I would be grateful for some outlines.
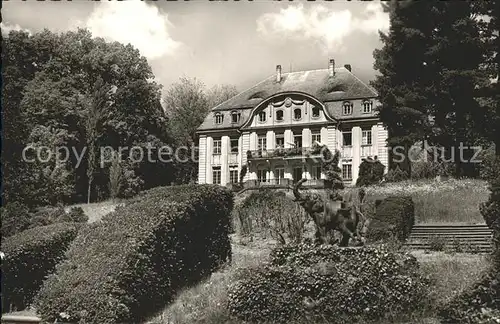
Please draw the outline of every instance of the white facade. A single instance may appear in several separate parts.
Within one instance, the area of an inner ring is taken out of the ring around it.
[[[341,154],[340,167],[347,184],[355,184],[362,159],[368,157],[376,157],[388,168],[387,131],[371,111],[364,116],[353,118],[346,117],[340,120],[332,116],[324,104],[305,94],[286,94],[282,94],[266,99],[253,109],[244,124],[233,129],[215,130],[199,133],[199,183],[217,183],[223,185],[239,181],[240,172],[245,164],[249,168],[243,180],[254,180],[260,182],[278,182],[282,179],[296,180],[303,178],[313,180],[326,178],[321,169],[321,161],[318,154],[311,151],[315,141],[327,146],[332,152],[339,150]],[[365,100],[353,100],[354,110],[359,108]]]

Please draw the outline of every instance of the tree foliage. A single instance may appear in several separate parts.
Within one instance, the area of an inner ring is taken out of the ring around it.
[[[471,2],[435,2],[429,3],[409,1],[392,1],[385,8],[389,12],[391,25],[388,34],[380,34],[384,47],[374,52],[375,62],[374,67],[381,73],[372,84],[380,95],[381,106],[378,108],[382,122],[387,126],[391,137],[389,145],[394,146],[404,146],[407,150],[417,141],[426,140],[432,145],[443,146],[446,150],[445,159],[455,156],[456,176],[474,175],[473,163],[460,163],[459,147],[461,143],[465,146],[473,146],[489,135],[483,126],[491,109],[488,105],[488,101],[480,100],[482,95],[479,89],[490,85],[490,74],[484,67],[487,52],[481,26],[477,18],[479,13],[478,6]],[[464,160],[470,159],[473,152],[465,149]],[[410,163],[400,165],[411,175]]]
[[[106,198],[108,194],[108,169],[99,165],[94,172],[90,172],[88,145],[93,142],[95,148],[110,147],[114,149],[136,146],[144,149],[170,144],[166,126],[166,115],[161,106],[160,86],[153,81],[154,75],[145,58],[134,47],[115,42],[111,43],[99,38],[94,38],[87,30],[79,29],[78,31],[56,34],[47,30],[31,35],[18,31],[12,31],[5,39],[2,53],[4,80],[2,84],[5,128],[7,138],[2,153],[5,170],[4,199],[8,201],[22,200],[30,204],[37,201],[33,188],[51,193],[43,183],[39,170],[22,159],[23,148],[38,135],[33,132],[41,132],[41,125],[53,134],[58,134],[51,146],[59,145],[74,149],[79,154],[86,153],[80,164],[73,153],[67,165],[74,177],[73,192],[70,196],[71,201],[81,201],[87,197],[86,190],[88,183],[87,173],[94,173],[92,196],[98,198]],[[164,163],[151,163],[144,159],[141,163],[130,164],[131,169],[124,173],[134,176],[133,183],[142,183],[144,188],[171,183],[172,166]],[[99,132],[90,131],[88,126],[89,117],[96,117],[94,93],[98,83],[104,84],[98,91],[106,92],[112,88],[112,104],[100,113]],[[90,165],[95,164],[100,160],[100,150],[95,149],[95,160]],[[130,155],[127,150],[122,152],[125,160]],[[49,200],[60,200],[57,196]]]

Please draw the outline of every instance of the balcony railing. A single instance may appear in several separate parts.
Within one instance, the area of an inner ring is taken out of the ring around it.
[[[283,179],[270,179],[262,180],[256,179],[248,180],[243,183],[243,188],[251,189],[264,188],[289,188],[293,186],[297,181],[292,179],[285,178]],[[305,181],[302,185],[302,187],[307,188],[325,188],[325,179],[318,179],[314,180],[310,179]]]
[[[313,156],[321,155],[321,147],[303,147],[297,148],[282,148],[266,150],[251,150],[247,151],[247,160],[256,159],[282,158],[296,157]]]

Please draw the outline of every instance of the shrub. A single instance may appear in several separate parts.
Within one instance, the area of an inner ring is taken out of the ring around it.
[[[383,179],[385,167],[378,159],[373,160],[371,159],[364,159],[362,163],[360,164],[359,169],[359,173],[358,178],[356,182],[356,186],[367,186],[380,183]]]
[[[434,236],[430,238],[428,243],[429,245],[429,249],[432,251],[444,251],[446,246],[447,240],[441,236],[435,235]],[[454,251],[456,252],[460,252],[461,246],[460,246],[458,251]]]
[[[333,246],[314,247],[309,245],[297,245],[278,248],[271,253],[271,264],[248,272],[243,279],[236,283],[230,290],[228,305],[231,314],[243,320],[254,322],[266,321],[271,322],[283,322],[306,319],[312,322],[317,322],[325,318],[335,318],[337,323],[351,323],[357,320],[377,320],[410,311],[421,304],[426,293],[427,281],[418,275],[418,264],[415,258],[409,254],[393,253],[382,249],[366,248],[337,248]]]
[[[57,273],[47,279],[36,300],[37,310],[44,320],[52,321],[59,319],[68,322],[116,323],[137,322],[169,301],[180,288],[196,281],[214,270],[231,256],[231,248],[228,236],[229,218],[233,202],[232,193],[223,187],[210,185],[187,185],[175,187],[156,188],[141,195],[141,200],[133,202],[104,217],[101,222],[91,224],[80,233],[68,251],[68,259],[57,267]]]
[[[86,215],[81,207],[72,207],[66,215],[69,219],[69,220],[73,222],[84,223],[88,222],[88,216]]]
[[[2,250],[5,254],[5,259],[2,263],[2,311],[9,311],[11,303],[16,309],[22,309],[32,301],[33,297],[40,288],[45,277],[55,269],[56,264],[64,258],[64,253],[66,249],[76,236],[78,228],[78,224],[72,223],[60,223],[27,230],[6,239],[2,244]]]
[[[486,273],[480,281],[453,299],[448,303],[440,307],[438,314],[442,324],[461,323],[496,323],[500,322],[500,272],[492,270]]]
[[[2,238],[8,237],[18,233],[28,228],[30,223],[31,216],[27,207],[20,203],[16,202],[12,202],[5,206],[0,208],[1,222],[1,234]]]
[[[396,238],[400,241],[403,241],[407,239],[415,222],[414,205],[412,198],[409,196],[391,196],[381,200],[376,200],[376,211],[370,222],[367,235],[367,239],[371,241],[382,241],[391,238]]]
[[[301,207],[296,203],[287,198],[284,192],[263,189],[252,193],[239,205],[235,209],[233,213],[233,221],[238,232],[242,235],[250,235],[259,232],[265,236],[270,235],[281,240],[280,235],[284,235],[292,241],[297,242],[302,241],[305,225],[309,221],[309,217]]]
[[[401,170],[399,166],[398,166],[394,169],[389,170],[387,174],[385,176],[385,181],[390,182],[398,182],[409,179],[408,173],[406,171],[402,170]]]

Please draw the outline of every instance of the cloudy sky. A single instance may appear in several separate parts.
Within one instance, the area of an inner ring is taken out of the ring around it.
[[[3,2],[2,19],[2,33],[12,29],[23,29],[35,32],[47,28],[57,33],[82,27],[87,28],[96,36],[133,45],[147,58],[154,71],[158,82],[167,87],[181,76],[196,77],[209,86],[217,84],[232,84],[243,90],[274,73],[276,64],[281,64],[285,72],[328,67],[328,59],[333,57],[338,65],[351,64],[354,72],[366,82],[374,77],[372,51],[381,46],[378,30],[386,31],[389,23],[388,16],[382,12],[379,2],[346,2],[342,1],[324,2],[281,1],[225,2],[210,2],[201,0],[172,2],[146,2],[132,0],[121,2],[114,1],[106,2],[78,1],[66,2],[27,2],[15,1]]]

